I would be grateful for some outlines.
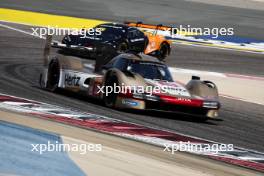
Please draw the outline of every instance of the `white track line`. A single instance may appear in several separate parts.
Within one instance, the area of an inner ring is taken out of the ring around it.
[[[173,43],[173,44],[182,45],[192,46],[206,48],[211,48],[215,49],[228,51],[241,52],[256,54],[262,54],[263,56],[264,52],[258,52],[254,51],[242,50],[231,48],[226,48],[219,46],[221,47],[217,46],[202,45],[200,44],[190,43],[174,42]]]
[[[47,38],[45,37],[41,37],[40,35],[36,35],[30,32],[25,31],[20,29],[9,26],[8,25],[0,24],[0,26],[5,28],[9,29],[22,33],[33,36],[38,38],[45,39]]]

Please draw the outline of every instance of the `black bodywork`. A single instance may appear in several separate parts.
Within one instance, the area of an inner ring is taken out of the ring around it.
[[[95,48],[95,49],[100,48],[104,45],[109,45],[114,48],[117,52],[124,52],[131,51],[139,53],[140,52],[144,52],[145,49],[148,43],[148,39],[143,32],[142,32],[136,28],[127,26],[128,25],[113,23],[104,23],[106,24],[101,24],[95,27],[94,29],[98,28],[102,29],[100,36],[96,33],[90,36],[87,32],[86,35],[81,34],[75,35],[72,34],[64,36],[63,41],[62,39],[62,44],[66,44],[67,48],[64,49],[68,51],[70,51],[72,55],[74,51],[74,49],[69,50],[69,48],[73,48],[70,46],[75,46]],[[76,52],[77,55],[87,57],[92,57],[95,52],[92,54],[89,52],[85,50],[84,49],[81,53],[79,49]]]

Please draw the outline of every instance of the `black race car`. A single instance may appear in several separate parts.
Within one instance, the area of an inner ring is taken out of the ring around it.
[[[96,26],[94,31],[101,31],[100,36],[96,32],[91,35],[87,33],[83,34],[72,34],[64,36],[62,43],[66,45],[65,50],[72,53],[75,51],[77,55],[88,56],[86,57],[91,57],[91,52],[84,50],[77,50],[73,49],[82,47],[89,48],[97,48],[100,46],[107,44],[111,45],[116,51],[121,52],[131,51],[139,53],[139,52],[143,52],[148,44],[148,37],[141,31],[134,27],[130,27],[124,24],[112,23],[99,24],[101,25]],[[99,28],[101,30],[95,30]],[[77,45],[79,47],[73,47]],[[73,50],[69,50],[70,47]]]

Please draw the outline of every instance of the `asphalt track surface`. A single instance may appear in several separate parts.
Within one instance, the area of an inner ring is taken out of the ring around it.
[[[55,94],[42,90],[38,88],[38,77],[42,67],[42,49],[44,45],[44,40],[40,39],[14,31],[0,27],[0,77],[1,82],[0,87],[0,92],[23,97],[44,102],[72,108],[107,116],[157,128],[169,130],[212,140],[225,143],[232,143],[236,146],[248,148],[264,152],[263,145],[264,141],[263,137],[264,131],[263,127],[264,123],[263,118],[264,117],[263,106],[227,99],[221,99],[223,106],[220,115],[221,119],[211,120],[206,123],[199,123],[195,121],[195,118],[177,114],[149,112],[147,113],[124,112],[111,109],[104,107],[101,103],[71,94],[65,93]]]
[[[153,127],[165,129],[212,140],[225,143],[232,143],[237,146],[248,148],[264,152],[264,142],[263,133],[264,117],[263,106],[253,104],[224,98],[221,99],[223,106],[220,112],[220,120],[211,120],[206,123],[197,123],[194,118],[178,114],[121,112],[104,107],[101,103],[73,95],[65,94],[55,94],[42,90],[38,88],[38,78],[42,64],[41,58],[44,41],[21,33],[0,27],[0,92],[72,108],[107,116]],[[179,23],[182,24],[199,24],[205,27],[207,24],[224,25],[236,27],[238,35],[260,39],[264,39],[262,33],[264,28],[263,11],[243,9],[195,3],[191,5],[190,2],[178,1],[137,1],[129,1],[125,2],[116,0],[107,2],[102,0],[90,2],[86,1],[73,1],[67,0],[62,2],[54,0],[40,1],[36,1],[28,0],[21,2],[17,0],[12,1],[2,0],[0,3],[0,7],[10,8],[57,14],[72,16],[118,21],[143,19],[145,21],[153,23],[158,23],[163,22],[169,24]],[[169,65],[191,69],[195,69],[264,76],[263,61],[263,55],[233,51],[179,45],[175,47],[171,57],[167,61]]]
[[[228,50],[224,50],[215,48],[201,47],[197,47],[185,45],[173,45],[171,54],[167,60],[166,63],[171,66],[176,67],[190,69],[199,70],[203,70],[215,72],[226,73],[233,73],[238,74],[260,76],[264,76],[264,54],[256,54],[244,52]]]

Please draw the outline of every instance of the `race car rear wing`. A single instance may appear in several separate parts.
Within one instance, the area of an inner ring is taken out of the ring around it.
[[[99,43],[96,44],[96,47],[88,47],[73,45],[69,45],[63,44],[57,41],[53,41],[52,39],[52,35],[47,35],[46,38],[44,50],[43,55],[43,59],[44,67],[47,67],[49,63],[51,48],[55,48],[60,49],[58,53],[64,55],[71,55],[79,57],[78,52],[84,52],[89,54],[93,54],[93,58],[87,58],[90,59],[95,59],[95,72],[101,72],[103,66],[113,59],[114,57],[118,55],[118,53],[115,48],[114,49],[111,45]]]
[[[46,39],[45,44],[43,55],[43,62],[44,66],[47,66],[49,62],[49,58],[51,50],[51,48],[55,48],[60,49],[71,51],[81,51],[79,52],[85,51],[94,52],[95,50],[95,48],[89,47],[70,45],[63,44],[57,41],[53,41],[52,39],[52,35],[46,35]]]
[[[95,48],[91,47],[87,47],[75,45],[69,45],[63,44],[59,42],[55,41],[57,42],[52,42],[51,45],[51,47],[61,49],[71,49],[83,51],[83,50],[90,51],[90,52],[95,51]]]
[[[167,26],[162,25],[162,24],[155,25],[149,24],[145,24],[141,22],[133,22],[125,21],[124,24],[128,25],[128,26],[141,28],[146,29],[158,30],[164,31],[168,31],[172,32],[173,27]],[[178,32],[173,30],[174,33],[177,34],[174,32]]]

